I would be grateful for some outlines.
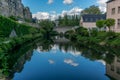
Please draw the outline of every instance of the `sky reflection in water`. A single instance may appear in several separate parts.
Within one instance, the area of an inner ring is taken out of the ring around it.
[[[30,61],[26,62],[24,66],[24,69],[19,73],[15,73],[14,78],[13,80],[111,80],[104,74],[106,74],[105,63],[103,60],[99,60],[93,61],[89,60],[89,59],[82,56],[80,55],[83,53],[76,50],[72,50],[72,48],[68,48],[70,49],[66,52],[64,49],[60,50],[58,45],[54,45],[50,51],[44,52],[46,51],[41,51],[40,47],[35,50],[34,49],[33,55]]]

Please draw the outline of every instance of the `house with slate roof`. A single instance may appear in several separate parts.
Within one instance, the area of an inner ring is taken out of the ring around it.
[[[109,0],[107,3],[107,18],[111,18],[115,19],[115,23],[116,21],[115,26],[112,27],[112,30],[116,32],[120,32],[120,0]]]
[[[97,28],[96,25],[96,21],[99,20],[105,20],[106,19],[106,15],[104,14],[97,14],[99,15],[91,14],[85,14],[81,16],[80,25],[81,26],[86,27],[84,28],[90,29]]]

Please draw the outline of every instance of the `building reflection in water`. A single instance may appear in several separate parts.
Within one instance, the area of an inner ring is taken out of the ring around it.
[[[106,64],[106,73],[108,76],[117,80],[120,80],[120,57],[115,56],[113,63],[109,64]]]

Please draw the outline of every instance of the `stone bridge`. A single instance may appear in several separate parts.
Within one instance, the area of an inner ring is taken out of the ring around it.
[[[66,31],[73,30],[79,27],[77,26],[73,27],[56,27],[55,26],[54,31],[57,31],[59,33],[65,33]]]
[[[58,36],[57,35],[54,41],[56,43],[67,43],[71,41],[69,40],[64,37],[61,38]]]

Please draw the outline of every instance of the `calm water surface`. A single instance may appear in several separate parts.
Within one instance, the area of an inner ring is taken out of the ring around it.
[[[106,77],[107,71],[107,64],[104,60],[100,59],[91,59],[88,57],[86,57],[91,55],[91,51],[87,50],[86,52],[81,50],[81,51],[76,49],[75,47],[70,46],[70,44],[68,43],[62,43],[64,45],[68,45],[66,46],[62,46],[61,43],[54,43],[56,44],[50,45],[50,48],[46,50],[42,49],[45,47],[41,46],[38,46],[32,50],[34,51],[29,54],[30,59],[26,61],[22,67],[21,71],[18,71],[15,73],[14,74],[13,80],[110,80],[110,79],[107,75]],[[25,55],[24,58],[27,56],[29,55]],[[49,46],[48,44],[47,48]],[[45,46],[44,43],[43,45]],[[103,54],[102,56],[104,56]]]

